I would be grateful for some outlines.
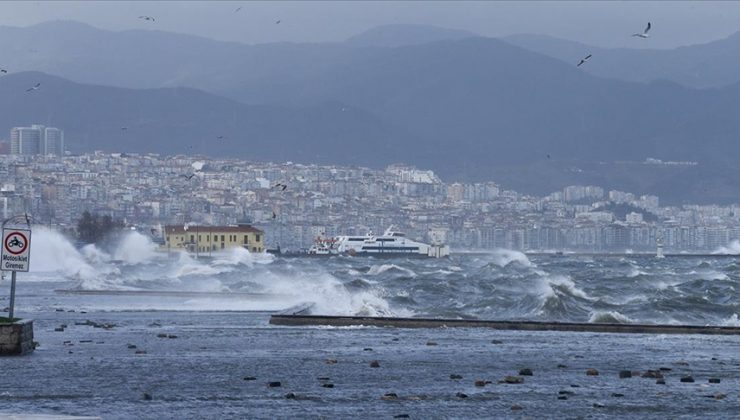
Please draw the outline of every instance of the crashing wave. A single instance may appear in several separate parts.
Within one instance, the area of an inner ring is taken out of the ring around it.
[[[588,321],[590,323],[600,323],[623,324],[627,324],[634,323],[634,320],[624,315],[617,311],[596,311],[592,312]]]

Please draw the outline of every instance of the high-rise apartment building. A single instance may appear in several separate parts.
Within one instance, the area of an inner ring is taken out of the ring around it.
[[[15,127],[11,129],[11,142],[10,153],[20,155],[37,155],[37,154],[62,156],[64,153],[64,134],[62,130],[52,127],[46,127],[42,125],[33,125],[30,127]]]

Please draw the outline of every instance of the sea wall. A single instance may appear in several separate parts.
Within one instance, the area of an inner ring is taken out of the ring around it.
[[[10,324],[0,324],[0,356],[11,355],[21,355],[29,353],[34,350],[33,337],[33,320],[23,320]]]

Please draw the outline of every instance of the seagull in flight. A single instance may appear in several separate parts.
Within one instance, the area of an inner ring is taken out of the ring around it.
[[[217,136],[217,139],[221,139],[219,140],[225,139],[225,136],[221,135]]]
[[[146,21],[150,21],[155,22],[155,19],[153,17],[149,16],[139,16],[139,19],[142,19]]]
[[[579,67],[583,64],[587,62],[592,56],[593,55],[589,54],[587,56],[580,60],[580,61],[577,65],[577,67]]]
[[[0,73],[2,73],[7,74],[8,72],[6,69],[0,68]]]
[[[274,23],[276,24],[280,24],[281,22],[281,20],[278,20]]]
[[[195,175],[196,177],[196,173],[193,173],[189,175],[181,174],[181,176],[187,178],[189,180],[191,180]]]
[[[649,21],[645,29],[642,33],[636,33],[632,35],[633,37],[648,38],[649,36],[648,32],[649,32],[651,28],[651,24]]]
[[[276,183],[273,187],[273,188],[277,188],[280,187],[281,189],[281,191],[285,191],[287,189],[287,185],[285,184],[280,183]]]
[[[120,128],[122,129],[120,130],[124,131],[128,129],[128,127],[124,126]]]
[[[242,6],[240,6],[233,12],[235,13],[239,12],[242,8]]]
[[[26,92],[29,92],[37,90],[40,88],[41,83],[36,83],[34,86],[27,89],[26,88]]]

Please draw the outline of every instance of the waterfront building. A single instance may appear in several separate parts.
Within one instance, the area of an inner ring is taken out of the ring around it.
[[[168,250],[184,250],[197,254],[206,254],[231,248],[241,247],[253,252],[264,252],[264,232],[247,224],[239,224],[228,226],[184,225],[169,225],[165,227],[165,245]]]

